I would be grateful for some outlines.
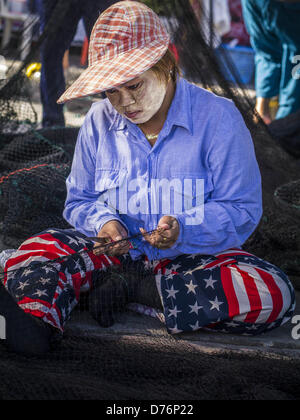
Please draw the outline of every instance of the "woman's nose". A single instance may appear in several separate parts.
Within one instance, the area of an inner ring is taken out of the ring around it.
[[[120,92],[120,100],[119,105],[123,107],[127,107],[135,103],[136,101],[134,97],[131,92],[126,91],[122,91],[124,92]]]

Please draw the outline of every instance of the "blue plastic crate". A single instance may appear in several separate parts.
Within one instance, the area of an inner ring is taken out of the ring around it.
[[[249,47],[245,47],[241,46],[232,47],[226,44],[222,44],[220,47],[215,50],[217,60],[220,66],[222,73],[227,81],[234,83],[249,84],[253,81],[255,73],[255,53],[253,49]]]

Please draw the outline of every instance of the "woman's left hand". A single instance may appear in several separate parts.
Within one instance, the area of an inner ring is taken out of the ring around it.
[[[172,247],[176,242],[179,236],[180,230],[179,224],[176,218],[169,216],[163,216],[160,220],[158,224],[157,230],[151,234],[147,234],[146,230],[140,227],[140,230],[147,242],[152,246],[159,249],[168,249]]]

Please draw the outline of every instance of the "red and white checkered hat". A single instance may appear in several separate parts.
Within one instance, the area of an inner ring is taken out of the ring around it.
[[[96,23],[91,34],[89,50],[89,63],[88,67],[63,95],[59,98],[58,103],[63,103],[73,99],[102,92],[128,82],[153,67],[165,54],[169,46],[170,36],[157,15],[148,7],[141,3],[129,0],[125,0],[114,4],[101,14]]]

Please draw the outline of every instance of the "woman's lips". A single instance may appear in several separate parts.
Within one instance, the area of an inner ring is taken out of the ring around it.
[[[138,114],[140,114],[141,111],[138,111],[134,112],[130,112],[132,113],[127,112],[126,111],[125,116],[130,119],[132,119],[136,118]]]

